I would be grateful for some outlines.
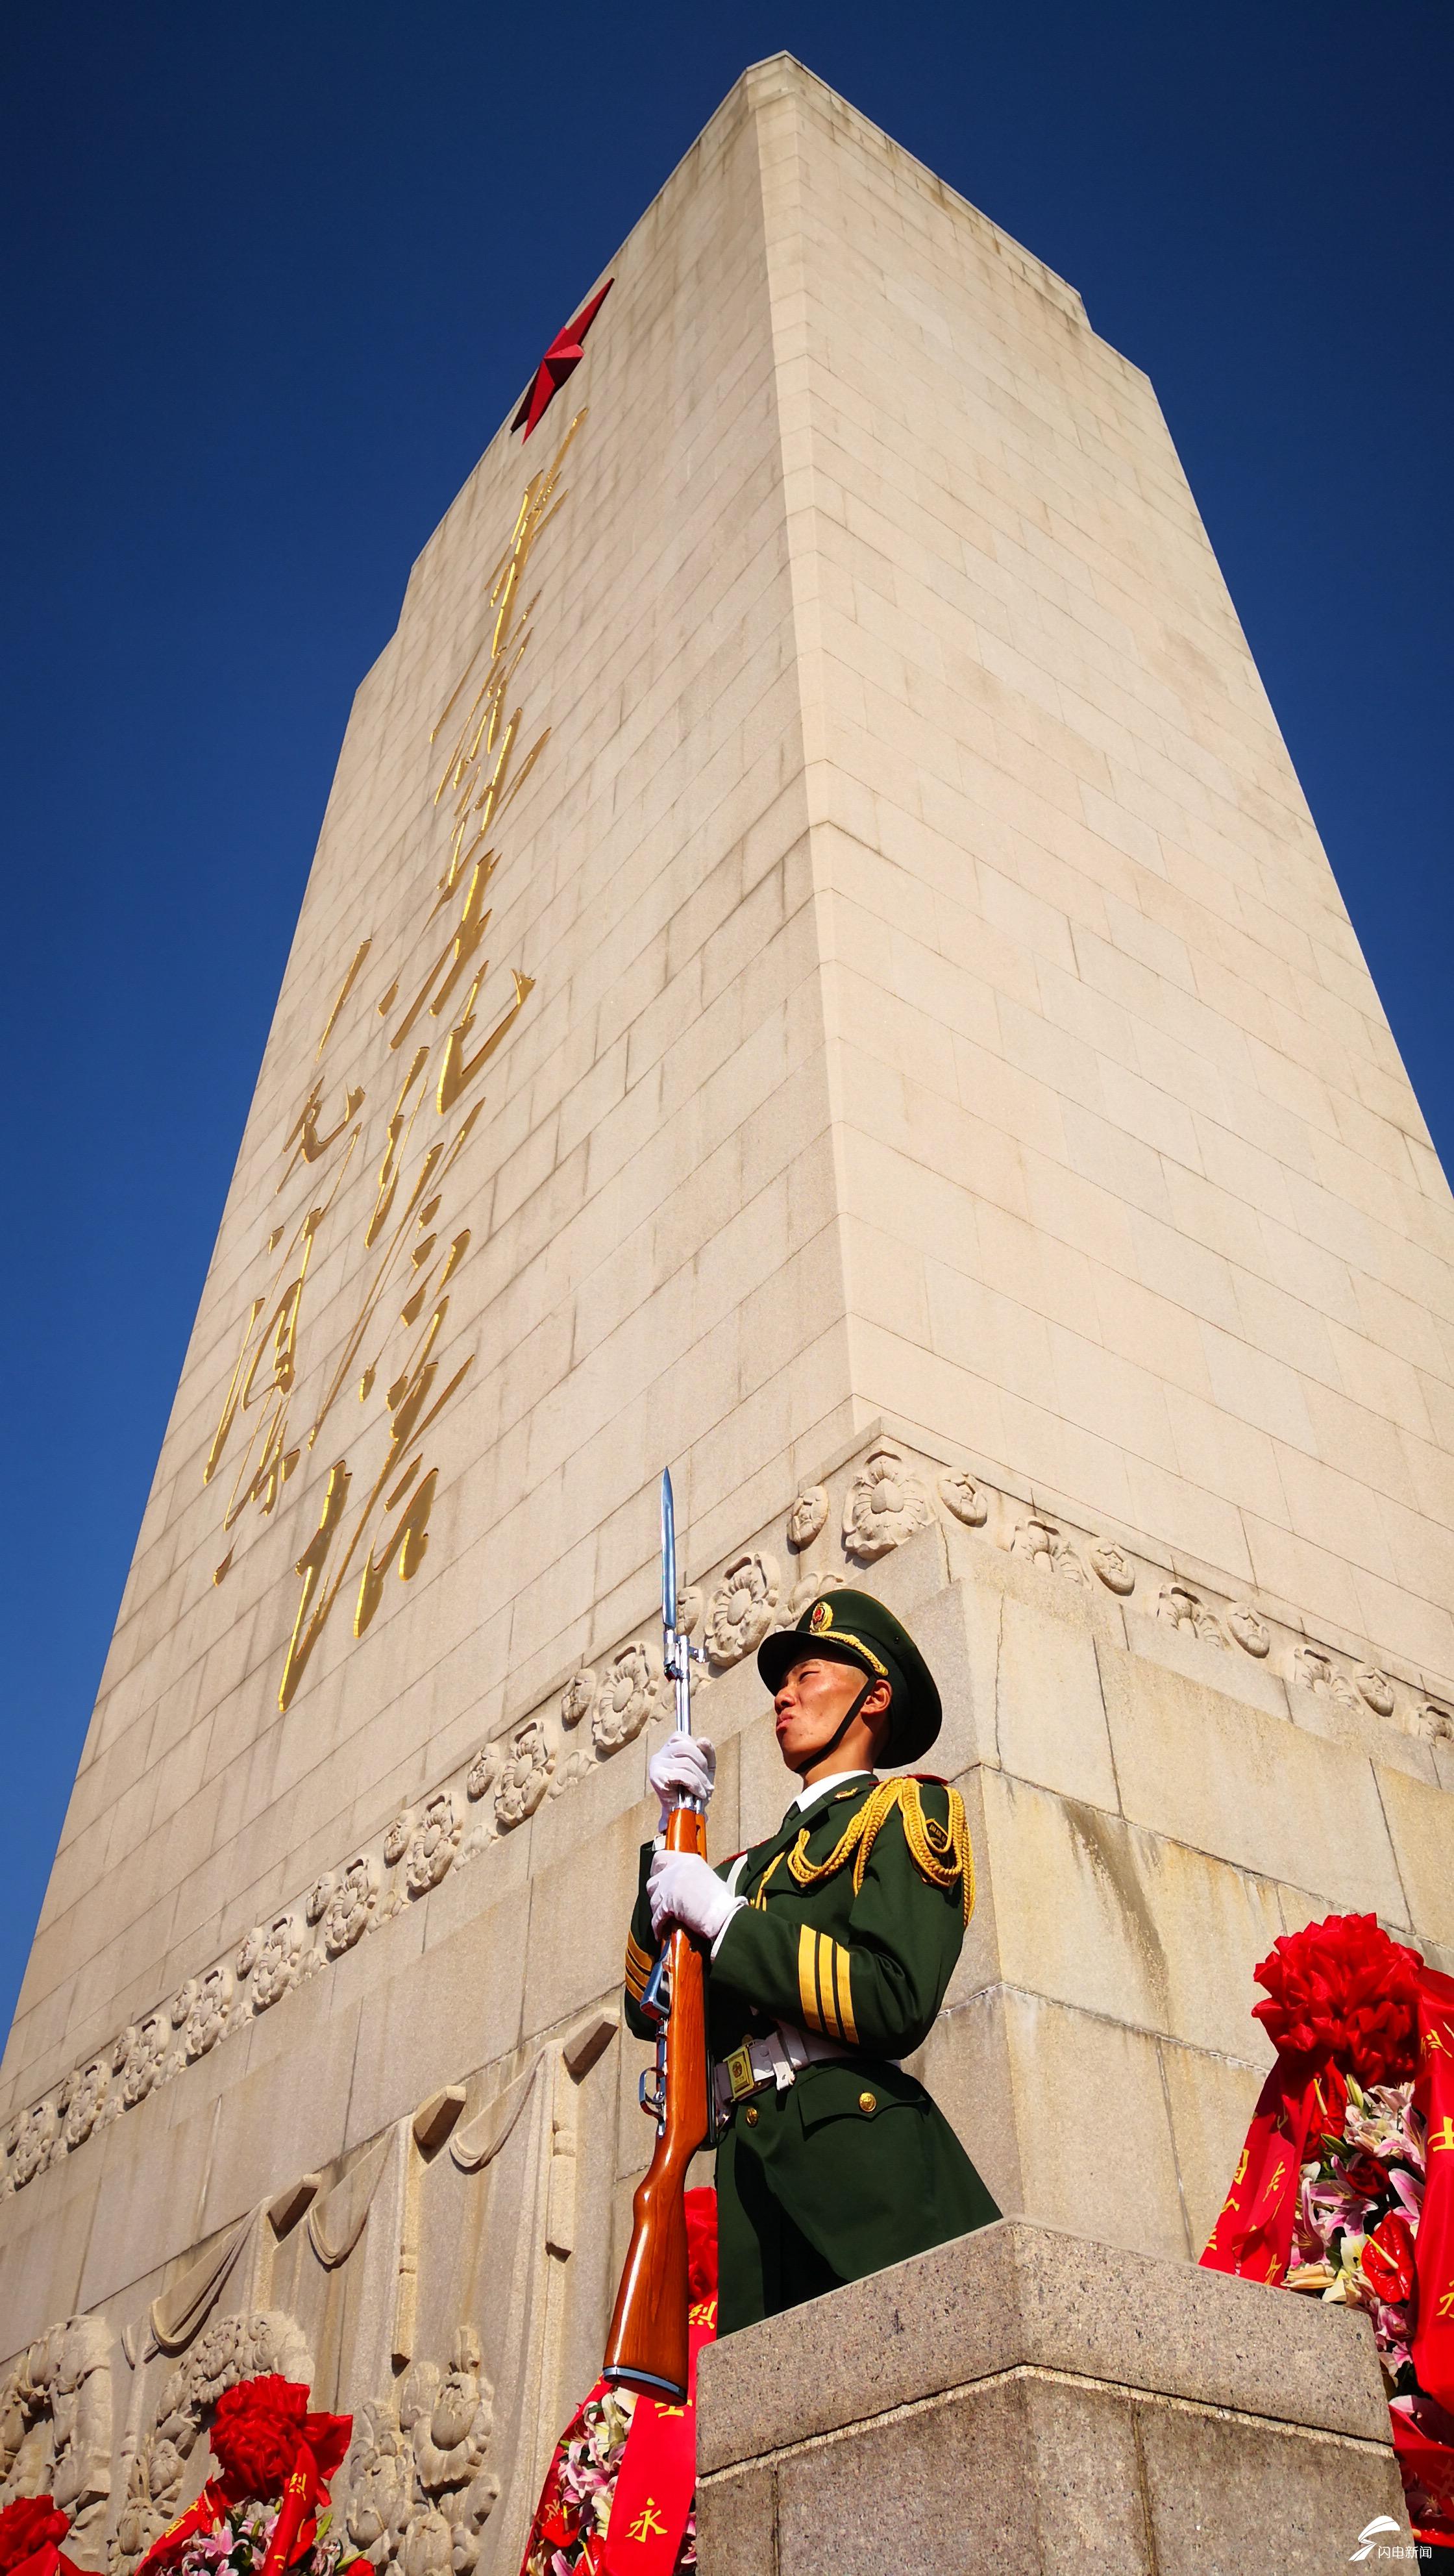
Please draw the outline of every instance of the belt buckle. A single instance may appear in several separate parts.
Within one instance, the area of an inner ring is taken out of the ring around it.
[[[750,2045],[746,2043],[731,2052],[721,2061],[728,2080],[730,2099],[734,2104],[758,2089],[758,2080],[753,2070]]]

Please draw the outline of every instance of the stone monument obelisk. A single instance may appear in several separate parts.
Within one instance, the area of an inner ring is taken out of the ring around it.
[[[360,687],[4,2063],[0,2494],[55,2485],[84,2564],[124,2575],[201,2479],[210,2406],[230,2379],[278,2367],[357,2419],[339,2502],[374,2563],[512,2576],[554,2432],[594,2376],[647,2135],[617,2004],[649,1749],[668,1720],[653,1626],[657,1476],[674,1468],[723,1850],[776,1822],[781,1784],[751,1649],[824,1585],[867,1583],[913,1624],[950,1710],[936,1758],[967,1798],[982,1895],[924,2070],[998,2199],[996,2312],[1041,2321],[1011,2346],[916,2308],[877,2380],[873,2284],[855,2287],[845,2382],[811,2437],[830,2444],[884,2403],[919,2424],[944,2367],[1014,2395],[1033,2488],[1031,2383],[1100,2390],[1166,2568],[1186,2487],[1155,2450],[1243,2423],[1264,2493],[1296,2487],[1287,2442],[1358,2520],[1398,2497],[1359,2321],[1189,2271],[1219,2205],[1266,2055],[1248,2012],[1251,1967],[1283,1929],[1355,1908],[1454,1965],[1454,1229],[1448,1190],[1147,378],[1094,334],[1077,293],[783,56],[748,71],[577,308],[610,289],[528,427],[502,427],[411,573],[396,633]],[[717,2565],[800,2567],[783,2442],[723,2344],[709,2372]],[[1045,2248],[1075,2240],[1080,2292],[1053,2334]],[[1156,2351],[1131,2356],[1114,2320],[1138,2304]],[[1244,2357],[1205,2352],[1205,2296]],[[893,2442],[863,2472],[894,2491]]]

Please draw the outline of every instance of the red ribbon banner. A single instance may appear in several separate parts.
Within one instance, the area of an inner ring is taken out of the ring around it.
[[[1454,2414],[1454,1979],[1425,1967],[1419,1977],[1419,2069],[1413,2098],[1426,2123],[1426,2175],[1424,2199],[1414,2246],[1418,2296],[1417,2324],[1411,2349],[1418,2382],[1449,2414]]]
[[[639,2395],[618,2476],[601,2562],[602,2576],[671,2576],[691,2508],[695,2482],[695,2391],[697,2354],[716,2334],[717,2299],[715,2293],[694,2303],[688,2312],[689,2340],[688,2400],[676,2406]]]

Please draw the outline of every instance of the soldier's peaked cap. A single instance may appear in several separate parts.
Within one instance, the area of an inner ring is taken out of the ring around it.
[[[919,1760],[936,1739],[942,1721],[941,1699],[931,1673],[908,1631],[878,1599],[854,1588],[834,1589],[807,1606],[792,1627],[771,1633],[758,1648],[757,1667],[768,1690],[775,1692],[793,1664],[812,1654],[854,1666],[872,1679],[887,1679],[892,1691],[890,1734],[884,1752],[885,1761],[898,1767]]]

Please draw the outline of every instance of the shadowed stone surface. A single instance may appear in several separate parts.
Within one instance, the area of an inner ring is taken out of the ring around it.
[[[1367,2320],[1252,2285],[1009,2220],[731,2338],[702,2355],[699,2385],[699,2547],[702,2576],[857,2576],[922,2564],[950,2576],[991,2568],[1031,2576],[1072,2565],[1156,2576],[1248,2570],[1283,2576],[1341,2561],[1374,2514],[1403,2515],[1380,2374]]]

